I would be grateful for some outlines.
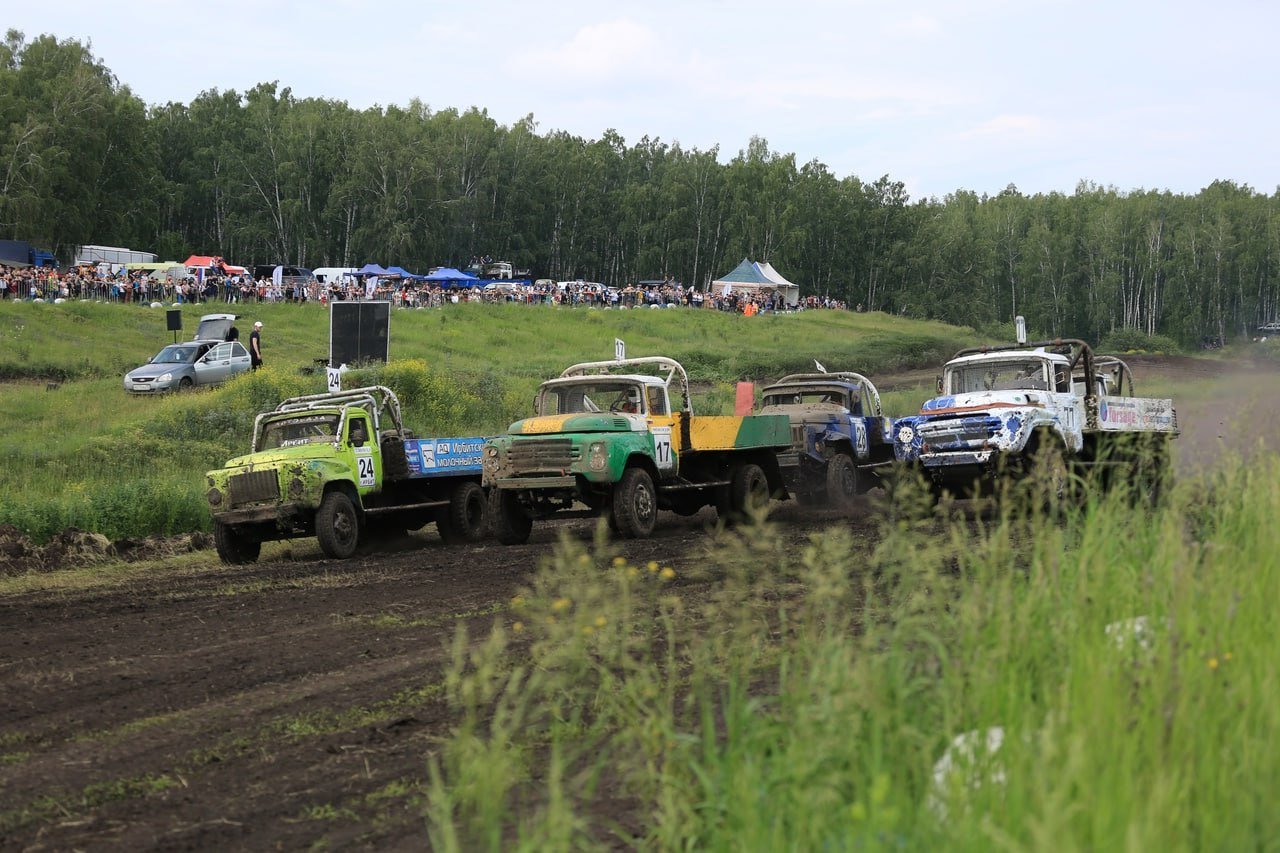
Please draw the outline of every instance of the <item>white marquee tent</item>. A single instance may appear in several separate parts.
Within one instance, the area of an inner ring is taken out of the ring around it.
[[[788,306],[793,306],[799,303],[799,285],[788,280],[779,273],[767,262],[753,262],[745,258],[736,268],[724,276],[711,282],[710,292],[728,295],[735,292],[742,294],[755,295],[760,293],[779,292]]]

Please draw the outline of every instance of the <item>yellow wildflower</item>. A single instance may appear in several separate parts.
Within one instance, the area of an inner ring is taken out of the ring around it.
[[[520,608],[524,605],[524,601],[523,596],[519,595],[515,595],[511,600],[511,606],[516,609]]]
[[[626,571],[627,577],[635,579],[634,578],[638,577],[640,573],[638,568],[634,566],[629,566]]]
[[[513,622],[512,628],[513,632],[518,633],[522,632],[524,628],[524,624],[520,621]]]
[[[559,612],[568,609],[571,605],[571,600],[566,597],[561,597],[554,601],[552,605],[553,611]]]
[[[655,561],[650,561],[647,565],[648,571],[651,573],[657,573],[659,569],[659,564]]]
[[[607,623],[607,619],[602,615],[596,617],[595,622],[595,626],[599,628],[603,628]]]
[[[625,566],[627,562],[626,557],[618,556],[612,559],[612,564],[616,567],[621,567]]]
[[[1232,659],[1232,653],[1230,652],[1226,652],[1228,653],[1224,653],[1223,657],[1224,661],[1231,661]]]
[[[1210,669],[1217,669],[1219,665],[1219,661],[1216,657],[1212,657],[1208,659],[1207,664]]]
[[[675,571],[670,567],[663,567],[660,573],[660,577],[664,580],[672,580],[676,575]]]

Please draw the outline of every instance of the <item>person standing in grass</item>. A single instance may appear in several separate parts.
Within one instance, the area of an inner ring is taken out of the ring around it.
[[[256,321],[253,326],[253,330],[250,335],[250,345],[251,365],[253,370],[257,370],[263,363],[261,352],[261,336],[260,331],[264,324],[260,321]]]

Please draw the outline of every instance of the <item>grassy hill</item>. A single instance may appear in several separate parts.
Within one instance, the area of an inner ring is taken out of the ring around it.
[[[233,310],[244,338],[255,319],[263,321],[265,369],[215,390],[160,398],[134,397],[121,390],[120,377],[174,339],[161,309],[92,303],[38,304],[0,302],[0,383],[6,404],[0,408],[0,523],[12,523],[40,541],[69,525],[115,537],[208,528],[201,474],[245,447],[254,415],[286,396],[324,391],[314,360],[327,355],[328,311],[319,305],[185,305],[183,338],[192,335],[201,314]],[[811,370],[815,357],[830,369],[854,369],[871,377],[900,369],[938,365],[957,349],[975,341],[972,330],[884,315],[821,311],[755,318],[685,309],[615,311],[512,305],[457,305],[434,310],[392,312],[390,365],[359,371],[344,384],[382,382],[401,394],[407,422],[421,434],[488,434],[525,415],[537,384],[575,362],[612,358],[614,338],[624,339],[630,355],[666,355],[681,360],[699,389],[698,411],[729,411],[735,380],[769,381],[785,373]]]

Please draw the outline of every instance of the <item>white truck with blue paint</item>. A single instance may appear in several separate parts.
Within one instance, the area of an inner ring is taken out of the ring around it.
[[[874,472],[894,461],[892,422],[884,416],[878,391],[869,379],[855,371],[788,375],[763,389],[761,414],[785,414],[791,419],[791,448],[778,454],[778,462],[788,490],[803,504],[826,503],[835,506],[847,506],[853,497],[879,484]]]
[[[938,382],[939,396],[925,402],[918,414],[896,420],[893,429],[895,459],[921,471],[937,497],[943,490],[959,495],[990,494],[1003,482],[1025,478],[1039,468],[1051,468],[1047,476],[1064,485],[1072,474],[1093,473],[1104,487],[1124,479],[1149,498],[1157,495],[1168,463],[1168,441],[1180,433],[1172,400],[1136,397],[1130,368],[1117,357],[1095,355],[1087,343],[1073,338],[1036,343],[964,349],[948,362]]]

